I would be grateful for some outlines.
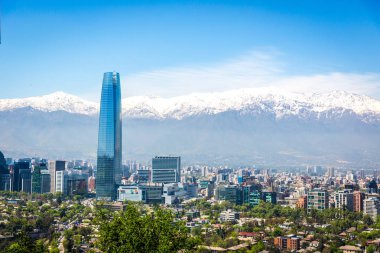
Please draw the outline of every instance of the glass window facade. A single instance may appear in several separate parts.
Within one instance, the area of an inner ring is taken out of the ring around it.
[[[119,73],[113,72],[105,72],[103,79],[99,120],[98,144],[97,161],[96,190],[97,199],[112,200],[116,199],[117,186],[121,181],[121,176],[122,132],[122,125],[120,81]]]
[[[179,157],[156,157],[152,159],[152,182],[157,183],[173,183],[180,182],[181,178],[181,158]]]

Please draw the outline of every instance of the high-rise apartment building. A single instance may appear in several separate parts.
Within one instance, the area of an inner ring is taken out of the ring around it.
[[[51,193],[55,193],[57,189],[57,185],[56,187],[57,181],[56,183],[57,177],[57,173],[59,174],[58,178],[60,178],[60,176],[65,170],[65,161],[54,160],[50,160],[48,164],[48,167],[50,175],[51,182],[50,185],[50,191]],[[58,189],[61,189],[59,186]]]
[[[164,157],[158,157],[158,156],[152,159],[152,182],[157,183],[176,183],[181,181],[181,157],[174,157],[170,156]]]
[[[328,195],[327,191],[319,189],[314,189],[310,191],[309,190],[307,197],[307,212],[309,212],[313,209],[319,210],[323,210],[328,208]]]
[[[371,197],[367,199],[366,198],[363,202],[363,205],[364,213],[368,215],[375,221],[376,221],[377,217],[380,213],[380,202],[379,198],[375,197]]]
[[[120,79],[119,73],[113,72],[104,73],[102,88],[100,108],[98,140],[97,163],[96,186],[96,195],[98,199],[108,200],[112,200],[116,199],[117,187],[121,182],[122,172],[122,127]]]
[[[354,206],[353,211],[356,212],[362,212],[363,210],[363,201],[365,196],[364,193],[357,191],[356,190],[353,194],[353,204]]]
[[[354,207],[354,196],[351,190],[345,189],[346,190],[341,190],[335,193],[335,207],[339,209],[353,211]]]

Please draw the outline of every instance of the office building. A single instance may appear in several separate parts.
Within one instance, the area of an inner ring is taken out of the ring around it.
[[[140,183],[146,183],[151,181],[151,170],[145,169],[141,169],[137,170],[137,172],[138,177],[137,180]]]
[[[247,204],[249,203],[249,199],[251,191],[251,186],[240,186],[239,185],[237,195],[238,193],[237,200],[237,204],[240,205]]]
[[[1,171],[0,174],[0,191],[11,191],[11,176],[8,170],[8,173],[5,171]]]
[[[152,182],[155,183],[177,183],[181,181],[181,157],[174,157],[168,156],[166,157],[156,157],[152,159]]]
[[[57,193],[59,192],[63,194],[66,194],[67,184],[68,179],[67,172],[64,170],[59,170],[61,171],[56,171],[55,176],[55,191],[53,191]]]
[[[268,203],[276,204],[277,202],[277,196],[276,192],[263,192],[262,195],[262,200]]]
[[[67,186],[65,191],[67,195],[83,195],[88,193],[88,176],[89,175],[85,174],[72,173],[67,175],[67,182],[66,184]]]
[[[41,170],[41,193],[49,193],[51,188],[51,176],[49,170],[45,169]]]
[[[102,88],[100,107],[98,140],[97,163],[96,186],[96,196],[98,199],[109,200],[116,200],[117,186],[121,184],[122,170],[122,127],[120,78],[119,73],[113,72],[104,73]]]
[[[0,150],[0,191],[10,191],[11,189],[11,176],[9,171],[7,162],[2,152]]]
[[[44,163],[40,163],[39,165],[34,166],[33,172],[32,175],[32,193],[37,193],[39,194],[46,193],[50,192],[50,188],[51,178],[49,171]]]
[[[41,192],[41,168],[39,166],[35,166],[33,170],[32,177],[32,193],[36,193],[40,194]]]
[[[307,212],[309,213],[313,209],[319,210],[323,210],[328,208],[328,195],[327,191],[319,189],[312,189],[312,190],[308,192],[307,199]]]
[[[249,199],[249,204],[254,207],[258,205],[259,205],[259,204],[262,199],[262,195],[261,191],[257,190],[253,190],[250,194]]]
[[[164,199],[162,198],[163,192],[163,188],[162,184],[158,184],[151,183],[147,184],[139,185],[139,189],[141,190],[142,200],[145,204],[160,204],[164,202]]]
[[[120,201],[142,201],[142,192],[137,185],[121,185],[118,187],[117,194],[117,200]]]
[[[238,189],[237,185],[218,185],[215,191],[215,196],[216,200],[221,200],[228,201],[232,203],[236,204],[238,200]]]
[[[50,160],[48,164],[48,169],[50,174],[51,182],[50,187],[50,191],[51,193],[55,193],[57,188],[56,186],[56,182],[57,174],[63,174],[60,172],[65,171],[65,161],[54,160]]]
[[[30,163],[26,161],[20,161],[14,163],[12,171],[13,171],[12,176],[12,191],[21,191],[29,193],[31,192],[31,172]]]
[[[163,194],[162,196],[164,203],[170,205],[175,204],[179,204],[182,199],[183,201],[186,197],[187,193],[184,189],[183,185],[178,183],[172,183],[168,184],[164,184],[163,187]]]
[[[198,195],[198,184],[196,183],[188,183],[184,184],[184,190],[185,190],[188,197],[190,198],[197,197]]]

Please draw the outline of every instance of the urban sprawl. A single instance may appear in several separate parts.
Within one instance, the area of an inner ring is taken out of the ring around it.
[[[115,72],[104,73],[99,120],[97,162],[81,160],[68,161],[34,158],[11,159],[0,152],[0,249],[4,252],[305,252],[378,252],[380,248],[380,192],[378,187],[379,179],[375,170],[312,166],[286,169],[271,168],[194,165],[182,165],[181,156],[156,156],[146,163],[122,160],[122,150],[120,82],[119,74]]]

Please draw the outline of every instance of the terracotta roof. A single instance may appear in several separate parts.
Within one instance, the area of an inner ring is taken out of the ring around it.
[[[260,234],[253,232],[239,232],[239,236],[247,236],[250,237],[257,236]]]
[[[229,250],[233,250],[231,251],[238,250],[248,247],[248,244],[246,243],[242,243],[244,244],[238,244],[240,245],[233,246],[229,248],[227,249]]]
[[[348,245],[343,246],[339,247],[340,250],[357,251],[362,251],[359,247]]]
[[[211,250],[213,251],[226,252],[227,250],[223,248],[219,247],[207,246],[200,245],[199,247],[198,245],[198,248],[203,249]]]

